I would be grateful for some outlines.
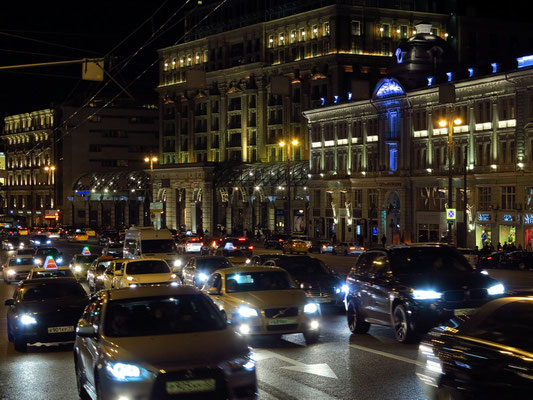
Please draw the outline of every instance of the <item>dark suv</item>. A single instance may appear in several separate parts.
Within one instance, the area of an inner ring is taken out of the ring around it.
[[[442,245],[417,245],[411,246],[371,250],[362,254],[347,277],[347,291],[345,302],[349,329],[354,333],[366,333],[372,323],[393,327],[398,341],[404,344],[413,341],[418,335],[441,323],[445,322],[455,315],[468,314],[487,302],[504,294],[503,285],[486,275],[474,270],[465,258],[455,248]]]

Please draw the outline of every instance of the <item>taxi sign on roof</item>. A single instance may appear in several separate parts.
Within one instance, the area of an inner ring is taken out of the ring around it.
[[[84,255],[91,255],[91,253],[88,247],[86,247],[88,246],[84,247],[81,254]]]
[[[52,256],[47,256],[43,265],[43,268],[46,270],[58,269],[58,267],[54,260]]]

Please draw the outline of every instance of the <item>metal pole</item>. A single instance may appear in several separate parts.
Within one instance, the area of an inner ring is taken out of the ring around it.
[[[288,223],[286,229],[286,233],[290,234],[292,233],[291,202],[291,178],[290,174],[291,158],[291,145],[290,140],[287,145],[287,169],[288,203]]]
[[[468,200],[467,193],[467,178],[468,156],[468,143],[465,148],[464,155],[464,194],[463,217],[463,222],[464,226],[463,230],[464,238],[464,247],[467,247],[468,243],[467,236],[468,231],[467,226],[467,204]]]
[[[452,182],[453,180],[452,164],[453,150],[453,123],[452,118],[448,118],[448,179],[448,208],[453,208],[453,198],[452,194],[453,186]],[[447,241],[449,245],[453,242],[452,237],[453,226],[453,222],[448,222],[448,239]]]

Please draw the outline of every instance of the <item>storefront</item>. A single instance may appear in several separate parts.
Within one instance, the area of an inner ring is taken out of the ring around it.
[[[505,243],[510,244],[516,244],[517,225],[517,218],[515,214],[504,214],[500,215],[499,224],[499,232],[498,242],[503,246]]]
[[[491,213],[478,213],[476,217],[476,239],[475,243],[480,249],[487,245],[493,244],[496,247],[496,243],[492,243],[492,227],[491,220],[492,222],[492,217]]]
[[[529,214],[524,214],[523,222],[524,226],[525,236],[525,246],[524,246],[528,251],[532,251],[533,249],[533,213],[527,213]]]

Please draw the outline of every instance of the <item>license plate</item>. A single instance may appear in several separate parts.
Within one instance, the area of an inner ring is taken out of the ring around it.
[[[474,308],[466,308],[464,309],[454,309],[454,314],[455,316],[464,315],[468,315],[473,313],[478,309]]]
[[[296,324],[297,322],[297,318],[279,318],[275,319],[272,319],[268,321],[268,325],[285,325]]]
[[[215,391],[216,383],[215,379],[197,379],[199,380],[175,381],[166,382],[166,389],[168,394],[192,393],[197,392],[204,392]]]
[[[48,329],[48,333],[57,333],[74,332],[74,326],[60,326],[58,327],[49,327]]]

